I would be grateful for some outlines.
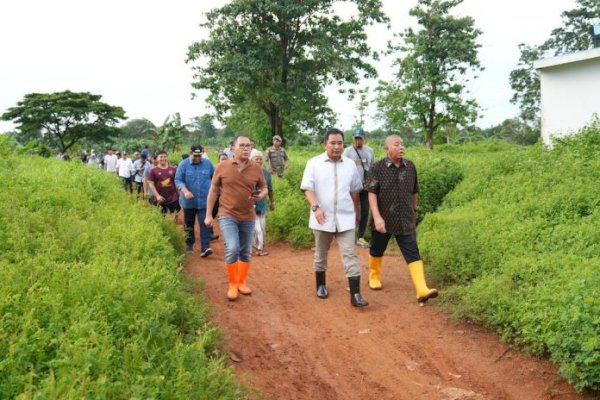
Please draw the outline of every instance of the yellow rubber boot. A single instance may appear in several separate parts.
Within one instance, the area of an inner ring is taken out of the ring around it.
[[[238,279],[237,281],[238,275],[238,262],[235,263],[227,264],[227,269],[229,281],[229,285],[227,293],[227,299],[231,301],[236,300],[238,296]]]
[[[416,295],[419,305],[423,306],[428,299],[438,297],[438,289],[429,289],[426,284],[424,273],[424,266],[422,260],[419,260],[408,264],[409,271],[416,291]]]
[[[247,295],[251,295],[252,291],[246,284],[246,279],[250,266],[250,262],[238,261],[238,290],[240,294]]]
[[[381,276],[382,261],[382,257],[377,257],[369,256],[369,287],[374,290],[379,290],[383,287],[380,280]]]

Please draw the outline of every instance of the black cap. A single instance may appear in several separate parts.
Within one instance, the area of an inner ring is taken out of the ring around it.
[[[202,153],[202,146],[198,144],[193,144],[190,149],[193,155],[201,155]]]

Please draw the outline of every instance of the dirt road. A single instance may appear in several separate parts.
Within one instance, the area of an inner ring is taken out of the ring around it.
[[[362,293],[371,304],[363,309],[350,308],[349,295],[335,242],[330,252],[327,281],[330,297],[324,301],[315,296],[311,250],[295,251],[281,244],[270,248],[268,257],[254,257],[248,281],[254,292],[251,296],[241,296],[236,302],[228,302],[225,297],[227,282],[223,259],[223,244],[219,241],[212,244],[215,254],[207,258],[200,258],[197,250],[187,258],[186,273],[190,279],[204,279],[206,293],[213,306],[212,320],[224,330],[230,352],[242,360],[235,364],[235,372],[247,382],[260,389],[267,399],[287,400],[304,399],[344,400],[373,399],[414,400],[427,399],[454,400],[544,400],[548,399],[567,400],[593,398],[579,395],[558,375],[555,367],[548,362],[531,358],[501,343],[495,335],[476,326],[451,320],[448,315],[432,306],[418,307],[406,267],[394,256],[385,256],[382,276],[383,290],[375,292],[368,289],[366,281],[368,250],[358,249],[363,266]]]

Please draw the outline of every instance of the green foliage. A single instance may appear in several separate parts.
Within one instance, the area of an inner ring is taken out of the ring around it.
[[[474,20],[470,17],[457,17],[451,14],[451,10],[462,2],[462,0],[419,0],[417,5],[410,10],[410,15],[416,18],[421,28],[417,33],[411,28],[407,28],[400,36],[404,42],[399,45],[391,47],[390,51],[399,52],[400,56],[394,64],[399,68],[394,82],[381,82],[378,88],[378,108],[390,127],[400,127],[407,123],[415,130],[425,132],[425,141],[428,148],[433,148],[433,139],[436,132],[445,127],[453,128],[470,126],[476,119],[478,106],[475,100],[466,98],[466,76],[469,72],[481,70],[477,55],[479,45],[475,41],[482,32],[474,27]]]
[[[14,120],[21,135],[25,135],[29,139],[37,139],[64,152],[85,138],[92,140],[105,140],[120,133],[120,129],[115,126],[118,121],[125,118],[125,113],[123,109],[100,102],[101,96],[88,93],[76,93],[68,91],[48,94],[33,93],[25,95],[24,99],[18,102],[16,107],[10,108],[0,117],[4,120]]]
[[[339,2],[328,0],[305,1],[285,0],[235,0],[208,13],[202,26],[209,31],[207,39],[192,44],[188,51],[188,62],[196,62],[194,88],[209,90],[208,103],[214,107],[218,115],[251,111],[255,114],[250,120],[259,121],[258,112],[263,113],[270,127],[271,137],[276,134],[286,138],[287,134],[301,131],[320,131],[334,120],[334,116],[327,104],[327,99],[323,94],[324,87],[332,82],[357,84],[362,77],[371,78],[376,76],[376,71],[366,60],[372,55],[367,42],[366,28],[373,23],[387,21],[380,0],[346,0],[343,4],[356,6],[352,17],[342,18],[334,13],[334,5]],[[282,132],[286,125],[295,128],[295,132]]]
[[[423,154],[419,160],[415,160],[418,172],[418,176],[420,189],[419,196],[419,208],[417,212],[417,222],[420,223],[426,215],[435,212],[442,203],[447,194],[451,192],[454,188],[464,177],[459,164],[450,160],[439,158],[439,156]]]
[[[494,328],[506,339],[523,346],[536,354],[548,354],[559,366],[561,373],[578,388],[600,389],[600,274],[600,185],[600,123],[585,129],[575,138],[564,139],[551,151],[538,147],[511,147],[501,143],[481,150],[476,146],[454,146],[456,154],[447,147],[446,156],[459,161],[465,172],[465,179],[447,197],[438,212],[427,216],[420,228],[420,247],[435,280],[448,288],[446,297],[460,315],[480,321]]]
[[[207,308],[186,291],[180,270],[183,241],[181,232],[158,212],[126,196],[114,176],[73,163],[15,155],[2,138],[0,142],[0,172],[5,196],[0,197],[0,295],[0,345],[1,361],[0,398],[123,399],[236,399],[245,396],[217,351],[217,333],[205,320]]]
[[[312,246],[314,240],[312,232],[308,227],[310,208],[300,187],[305,165],[308,159],[322,151],[322,147],[318,146],[312,148],[304,149],[293,148],[287,150],[290,160],[289,167],[283,178],[273,177],[274,190],[276,201],[276,210],[268,214],[267,221],[267,232],[270,240],[287,242],[294,247],[301,248],[308,248]]]
[[[526,44],[519,44],[519,49],[521,53],[518,65],[510,74],[510,83],[514,93],[511,102],[519,105],[522,119],[534,125],[539,125],[540,97],[540,83],[538,75],[533,67],[533,62],[539,59],[589,49],[593,47],[592,39],[590,33],[590,27],[597,22],[600,14],[600,2],[596,0],[576,0],[577,7],[571,10],[564,11],[561,15],[563,20],[563,25],[553,30],[550,37],[545,42],[538,46]]]

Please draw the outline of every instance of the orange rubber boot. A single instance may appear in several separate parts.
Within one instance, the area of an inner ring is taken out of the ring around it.
[[[238,271],[238,262],[230,264],[227,264],[227,269],[229,281],[229,287],[227,293],[227,299],[231,301],[236,300],[238,296],[238,286],[237,281]]]
[[[251,295],[252,291],[246,284],[246,279],[250,266],[250,262],[238,261],[238,290],[240,294],[247,295]]]

